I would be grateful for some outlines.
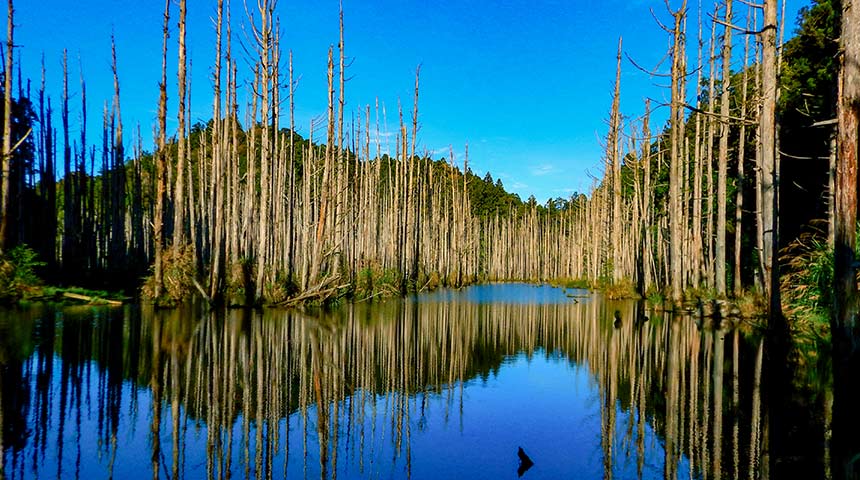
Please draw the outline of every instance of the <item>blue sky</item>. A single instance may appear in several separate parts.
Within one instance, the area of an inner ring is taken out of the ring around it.
[[[667,24],[669,18],[662,0],[607,0],[600,2],[573,0],[428,1],[424,0],[344,0],[347,56],[351,59],[347,73],[347,116],[378,100],[385,106],[388,131],[396,131],[398,99],[411,111],[415,69],[421,65],[419,150],[446,156],[450,144],[460,164],[466,142],[469,146],[470,167],[479,176],[488,171],[524,199],[533,194],[539,201],[586,191],[601,168],[602,149],[615,73],[615,55],[619,36],[623,36],[625,52],[643,66],[656,66],[664,55],[670,40],[654,21],[650,9]],[[87,82],[88,142],[100,143],[101,108],[111,97],[110,34],[116,34],[123,120],[127,130],[140,124],[145,148],[151,149],[160,74],[162,0],[34,0],[16,1],[16,38],[25,77],[31,78],[34,96],[39,84],[41,54],[45,54],[48,90],[58,111],[62,79],[61,58],[63,47],[69,49],[72,135],[80,129],[80,64]],[[327,49],[338,40],[338,2],[334,0],[280,0],[278,7],[283,33],[282,47],[292,50],[299,86],[296,95],[297,130],[306,136],[311,118],[325,113]],[[214,28],[215,0],[188,0],[188,49],[192,63],[192,118],[203,122],[211,117],[211,66],[214,62]],[[622,112],[632,117],[641,115],[646,96],[659,103],[666,101],[665,79],[649,77],[624,59],[622,77]],[[171,26],[169,117],[175,130],[176,8],[174,4]],[[786,1],[787,36],[793,31],[798,10],[807,0]],[[690,1],[690,63],[694,65],[697,3]],[[235,39],[244,37],[239,25],[245,14],[242,0],[232,0]],[[652,125],[661,125],[666,117],[665,108],[656,110]],[[240,82],[252,77],[247,65],[239,72]],[[736,22],[742,22],[741,7],[736,7]],[[240,104],[248,97],[240,91]],[[714,6],[706,1],[705,12]]]

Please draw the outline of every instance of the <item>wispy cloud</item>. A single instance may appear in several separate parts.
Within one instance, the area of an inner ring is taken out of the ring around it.
[[[434,158],[439,157],[444,157],[446,158],[450,156],[450,148],[449,146],[446,146],[438,148],[429,151],[430,155]]]
[[[394,138],[396,134],[395,132],[381,132],[371,131],[370,136],[371,142],[373,143],[376,141],[385,142],[389,140]]]
[[[543,164],[539,165],[530,167],[530,172],[532,176],[543,176],[548,175],[557,171],[557,169],[554,165],[550,164]]]

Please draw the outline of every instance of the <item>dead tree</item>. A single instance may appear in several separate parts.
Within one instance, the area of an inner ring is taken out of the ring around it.
[[[777,65],[776,53],[777,11],[776,0],[766,0],[764,4],[764,26],[761,33],[762,49],[762,82],[759,130],[760,134],[760,162],[762,201],[759,211],[763,234],[762,267],[766,295],[768,299],[770,321],[775,322],[780,317],[779,270],[776,252],[778,247],[778,203],[779,173],[776,167],[776,129]]]
[[[674,19],[671,78],[671,105],[670,120],[671,136],[669,208],[670,236],[670,250],[669,254],[671,291],[671,297],[673,301],[678,302],[682,299],[683,277],[681,249],[682,235],[684,226],[681,184],[682,173],[681,156],[684,137],[683,106],[684,99],[683,90],[683,83],[685,56],[683,25],[686,12],[686,0],[684,0],[678,10],[671,12]]]
[[[166,92],[167,44],[169,33],[169,12],[171,0],[165,0],[165,7],[163,17],[162,75],[159,87],[158,132],[155,172],[156,170],[156,187],[154,221],[153,227],[155,256],[154,275],[156,300],[160,298],[163,284],[164,210],[166,158],[166,110],[167,96]]]
[[[11,123],[12,97],[12,83],[14,36],[14,25],[13,21],[14,13],[13,0],[8,0],[7,30],[6,53],[4,79],[4,123],[2,153],[2,185],[0,185],[0,230],[0,253],[5,252],[9,246],[9,220],[11,196],[10,191],[10,167],[12,152],[12,127]]]
[[[187,83],[186,72],[186,47],[185,43],[186,33],[186,0],[180,0],[179,7],[179,26],[178,77],[178,113],[177,144],[176,183],[174,193],[174,203],[173,248],[174,256],[178,256],[182,245],[185,243],[185,206],[186,202],[185,195],[186,190],[185,183],[186,157],[185,118],[186,87]]]
[[[726,0],[726,6],[724,19],[726,24],[724,28],[722,56],[722,78],[720,104],[720,131],[718,153],[717,207],[716,246],[715,264],[716,286],[717,294],[721,296],[725,295],[727,291],[726,264],[726,249],[727,186],[728,143],[730,130],[729,117],[731,74],[730,67],[731,63],[732,29],[729,25],[732,21],[732,0]]]

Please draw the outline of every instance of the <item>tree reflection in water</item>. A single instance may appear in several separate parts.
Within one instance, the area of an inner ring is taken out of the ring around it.
[[[517,471],[516,447],[522,443],[537,464],[523,476],[536,478],[578,473],[586,476],[656,478],[761,478],[763,449],[762,342],[748,329],[732,329],[728,324],[698,326],[692,318],[660,316],[632,302],[607,302],[596,296],[575,304],[560,294],[558,302],[515,303],[423,299],[347,305],[333,312],[153,310],[147,308],[54,310],[39,308],[0,317],[0,433],[4,473],[10,478],[86,478],[112,476],[120,478],[283,478],[286,474],[308,478],[496,476]],[[574,405],[553,403],[553,384],[573,392],[589,410],[580,415]],[[550,384],[547,389],[521,393],[522,385]],[[524,395],[531,409],[512,401]]]

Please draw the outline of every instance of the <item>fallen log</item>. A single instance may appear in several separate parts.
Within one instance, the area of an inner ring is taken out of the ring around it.
[[[115,306],[119,306],[124,305],[122,301],[113,300],[90,296],[69,292],[63,292],[63,297],[76,300],[84,301],[95,304],[102,303]]]
[[[322,289],[315,289],[295,297],[276,303],[277,306],[282,307],[292,307],[311,300],[325,300],[340,290],[349,286],[349,284],[342,285]]]
[[[198,282],[196,278],[192,277],[191,279],[192,279],[193,284],[198,291],[205,300],[206,300],[208,304],[212,305],[213,301],[206,292],[202,285]]]

